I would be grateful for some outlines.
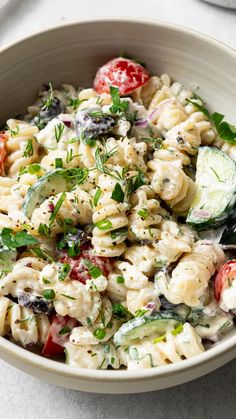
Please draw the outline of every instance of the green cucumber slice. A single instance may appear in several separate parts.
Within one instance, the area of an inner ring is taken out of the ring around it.
[[[214,147],[200,147],[197,161],[196,182],[197,191],[187,217],[187,223],[198,229],[205,229],[218,226],[224,222],[230,214],[234,206],[236,199],[236,163],[224,152]]]
[[[167,330],[172,330],[176,328],[182,321],[182,319],[171,312],[164,312],[149,316],[137,317],[123,324],[118,331],[114,334],[114,342],[117,346],[120,345],[129,345],[134,341],[138,339],[142,339],[151,335],[156,334],[157,336],[161,336],[166,333]]]
[[[56,169],[50,172],[43,176],[37,181],[35,185],[28,190],[26,197],[23,203],[22,209],[25,215],[29,218],[31,218],[33,210],[43,202],[44,200],[61,192],[68,192],[72,190],[75,186],[80,184],[84,182],[88,175],[88,169],[84,168],[74,168],[72,169]]]

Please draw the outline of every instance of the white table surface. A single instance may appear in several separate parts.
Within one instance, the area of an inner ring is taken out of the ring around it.
[[[158,419],[235,419],[236,403],[236,360],[217,371],[193,382],[166,390],[138,395],[97,395],[66,390],[40,381],[23,373],[0,361],[0,419],[95,419],[114,419],[118,418],[129,419],[153,418]],[[183,25],[208,34],[223,42],[236,48],[236,11],[224,9],[212,6],[199,0],[100,0],[0,0],[0,48],[10,43],[48,27],[91,17],[97,17],[120,16],[154,18]]]

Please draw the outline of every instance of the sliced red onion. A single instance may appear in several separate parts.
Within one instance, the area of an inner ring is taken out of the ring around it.
[[[194,216],[202,218],[209,218],[211,216],[210,212],[202,210],[197,210],[193,211]]]
[[[151,112],[149,116],[149,120],[154,120],[159,117],[161,113],[165,108],[166,107],[170,104],[175,100],[174,98],[170,98],[163,101]]]
[[[136,126],[146,127],[148,122],[147,119],[139,119],[135,121],[134,124]]]

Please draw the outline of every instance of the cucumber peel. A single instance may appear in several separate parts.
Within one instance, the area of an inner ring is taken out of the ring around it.
[[[211,227],[216,227],[222,224],[228,217],[232,211],[236,201],[236,163],[227,154],[215,147],[209,147],[200,147],[197,161],[196,182],[196,193],[191,207],[188,214],[186,222],[197,229],[207,229]]]
[[[150,316],[136,317],[121,326],[119,330],[115,333],[114,338],[114,342],[117,346],[122,345],[129,345],[134,341],[138,339],[142,339],[146,337],[150,336],[154,334],[161,336],[166,333],[167,330],[172,330],[176,328],[183,320],[171,312],[164,312],[162,313],[158,313],[154,315]]]
[[[68,192],[72,190],[75,186],[80,184],[84,182],[88,175],[88,169],[84,168],[63,169],[59,168],[52,171],[41,177],[28,191],[26,197],[23,202],[22,209],[25,215],[29,218],[31,218],[33,210],[38,206],[45,200],[51,196],[55,196],[57,194],[61,192]]]

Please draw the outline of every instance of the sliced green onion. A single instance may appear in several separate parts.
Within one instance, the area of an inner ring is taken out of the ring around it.
[[[45,289],[43,292],[43,297],[46,299],[52,300],[55,299],[55,293],[53,289]]]
[[[111,228],[112,226],[112,224],[110,220],[107,219],[99,221],[95,224],[98,229],[103,230],[107,230]]]

